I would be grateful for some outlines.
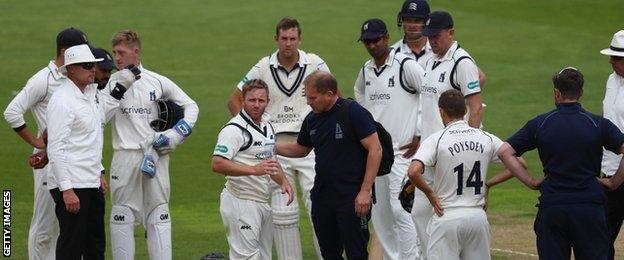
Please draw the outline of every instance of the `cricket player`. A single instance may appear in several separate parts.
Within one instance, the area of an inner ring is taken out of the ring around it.
[[[269,201],[271,190],[269,184],[272,180],[279,185],[282,196],[286,197],[286,206],[293,201],[293,191],[278,163],[275,156],[275,134],[273,128],[264,113],[269,101],[268,86],[261,80],[257,79],[248,81],[244,84],[242,92],[244,99],[243,110],[226,124],[220,131],[216,147],[213,154],[212,170],[225,175],[227,180],[221,196],[220,211],[225,228],[230,249],[229,254],[229,259],[271,259],[273,234],[273,226]]]
[[[490,229],[486,214],[483,208],[485,201],[485,183],[488,167],[491,161],[498,161],[497,152],[503,142],[497,137],[479,129],[470,126],[463,119],[466,112],[465,100],[463,95],[460,91],[452,89],[442,93],[439,99],[440,114],[445,127],[424,140],[413,159],[409,169],[408,175],[410,179],[427,197],[434,210],[435,214],[429,223],[427,229],[431,235],[427,245],[427,259],[490,259]],[[429,186],[422,175],[425,166],[433,168],[433,187]]]
[[[59,68],[64,64],[64,51],[73,46],[88,43],[86,35],[81,31],[72,27],[61,31],[56,38],[56,58],[50,61],[48,65],[39,71],[29,79],[23,89],[11,101],[4,112],[4,118],[20,137],[34,148],[34,153],[45,150],[46,146],[42,137],[47,125],[45,116],[49,100],[56,89],[67,80],[66,76],[59,72]],[[55,259],[56,238],[60,232],[54,212],[54,202],[48,191],[47,184],[47,173],[50,167],[45,167],[41,169],[33,169],[34,185],[34,195],[33,212],[28,237],[28,251],[29,259]],[[32,113],[38,130],[35,136],[27,127],[24,116],[29,109]]]
[[[480,127],[482,114],[482,101],[478,69],[472,57],[454,41],[454,26],[452,17],[449,13],[442,11],[437,11],[430,14],[429,19],[422,34],[427,37],[435,55],[426,63],[425,76],[421,89],[421,101],[422,107],[420,125],[419,129],[423,139],[427,138],[440,130],[444,129],[438,106],[438,101],[440,94],[447,90],[458,89],[466,98],[468,124],[476,128]],[[425,246],[428,242],[428,235],[426,231],[427,224],[432,216],[432,210],[429,204],[423,203],[415,203],[411,213],[421,244],[421,250],[427,255]],[[424,178],[431,183],[432,179],[432,169],[425,168]],[[422,193],[416,192],[414,201],[422,201]]]
[[[248,80],[261,79],[268,84],[270,102],[266,111],[271,117],[270,122],[275,128],[277,142],[294,142],[300,129],[304,118],[311,111],[310,107],[306,104],[304,79],[313,72],[319,70],[329,72],[329,68],[323,60],[315,54],[305,52],[299,49],[301,42],[301,27],[296,19],[289,17],[284,17],[278,23],[276,27],[275,43],[278,50],[268,56],[264,57],[255,65],[250,70],[238,84],[229,101],[228,106],[231,114],[235,115],[241,111],[242,103],[242,87]],[[302,259],[299,229],[299,208],[296,202],[287,207],[278,186],[273,185],[274,191],[271,199],[275,229],[274,233],[278,257],[280,259]],[[314,152],[303,158],[290,158],[278,156],[279,161],[290,183],[296,188],[295,181],[297,177],[302,190],[303,198],[309,217],[311,208],[310,195],[315,176],[314,165]],[[315,248],[319,257],[320,253],[317,240],[314,235]]]
[[[109,80],[113,70],[118,70],[114,63],[112,57],[109,52],[102,48],[93,48],[92,51],[94,56],[99,59],[104,59],[101,61],[96,63],[95,82],[99,85],[96,87],[100,90],[105,88]]]
[[[113,259],[133,259],[135,254],[134,225],[144,224],[147,234],[147,245],[150,259],[172,259],[171,220],[169,209],[170,188],[169,175],[169,153],[177,147],[191,132],[199,111],[197,104],[179,87],[171,80],[144,67],[140,60],[141,42],[138,32],[131,30],[123,30],[116,33],[112,39],[114,61],[120,70],[112,75],[107,86],[103,91],[107,103],[106,117],[112,125],[113,157],[110,172],[110,182],[112,202],[110,228]],[[155,132],[150,126],[150,122],[158,118],[156,111],[156,101],[161,99],[170,100],[184,108],[184,118],[178,121],[174,127],[163,132]],[[140,143],[153,145],[160,156],[156,165],[144,163],[144,152]],[[140,71],[139,79],[126,67],[129,65],[137,66]],[[144,174],[146,164],[150,167],[152,175]]]
[[[418,123],[419,91],[424,75],[423,70],[415,60],[390,48],[388,44],[389,36],[385,23],[381,20],[376,18],[365,21],[362,26],[360,40],[372,58],[365,63],[357,76],[354,88],[355,97],[356,101],[369,111],[375,120],[381,123],[390,134],[392,138],[395,158],[390,173],[376,178],[375,187],[376,204],[372,209],[371,219],[380,243],[387,259],[414,259],[419,256],[416,232],[414,225],[409,213],[403,209],[398,198],[409,164],[409,160],[417,150],[420,139],[420,134],[416,128]]]

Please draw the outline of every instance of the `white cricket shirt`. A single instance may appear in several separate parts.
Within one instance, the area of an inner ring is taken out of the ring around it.
[[[613,72],[609,77],[606,86],[605,96],[603,102],[603,116],[608,119],[618,127],[620,131],[624,131],[624,78]],[[617,155],[612,152],[605,149],[603,152],[602,171],[605,175],[610,176],[614,175],[619,166],[622,155]]]
[[[414,136],[421,136],[417,129],[418,121],[418,111],[420,99],[419,93],[419,87],[422,83],[423,77],[423,70],[416,61],[392,49],[385,63],[381,68],[377,68],[373,59],[369,60],[364,64],[357,77],[354,87],[355,98],[357,102],[367,109],[372,115],[374,119],[382,124],[392,137],[394,150],[398,153],[398,147],[411,143]],[[403,71],[401,71],[401,63],[403,62]]]
[[[277,58],[278,50],[269,56],[263,58],[255,65],[250,70],[242,80],[238,83],[237,88],[242,91],[243,83],[253,79],[261,79],[268,85],[270,101],[265,111],[271,116],[270,122],[274,127],[276,133],[298,133],[304,119],[311,110],[306,101],[304,80],[307,76],[315,71],[319,70],[330,72],[328,67],[325,62],[320,57],[315,54],[298,50],[299,55],[299,59],[292,71],[288,72],[279,62]]]
[[[479,83],[478,69],[472,58],[464,49],[460,48],[457,42],[454,42],[445,55],[440,58],[436,55],[427,61],[424,80],[421,89],[422,115],[420,129],[424,138],[444,128],[439,112],[438,103],[439,98],[442,93],[453,88],[451,81],[455,82],[464,96],[468,96],[480,93],[481,91]],[[451,79],[452,70],[456,63],[462,57],[471,57],[461,59],[457,64],[453,79]]]
[[[58,188],[62,191],[73,188],[99,188],[101,172],[104,168],[102,164],[102,158],[104,114],[99,103],[100,99],[95,83],[87,86],[83,94],[71,80],[68,80],[58,88],[49,100],[46,118],[48,125],[48,144],[47,151],[52,171],[48,177],[48,189]]]
[[[472,207],[484,205],[485,183],[489,164],[493,161],[499,162],[496,152],[503,143],[499,138],[482,130],[470,127],[464,120],[451,123],[444,129],[435,133],[423,141],[412,160],[418,160],[428,167],[433,167],[433,189],[439,198],[443,208],[456,207]]]
[[[213,155],[222,157],[239,164],[252,166],[274,157],[275,141],[275,135],[272,127],[268,120],[267,116],[264,115],[260,125],[255,124],[243,109],[239,114],[230,120],[228,124],[220,131],[215,149]],[[269,201],[270,193],[269,184],[271,180],[270,175],[254,176],[226,176],[226,182],[225,186],[231,194],[240,199],[246,199],[265,203]],[[244,129],[242,129],[232,124],[236,124]]]
[[[25,125],[24,114],[30,109],[38,128],[38,137],[46,127],[46,112],[49,100],[54,92],[61,84],[65,82],[67,78],[59,72],[58,68],[53,60],[49,62],[48,66],[42,69],[31,77],[27,82],[23,89],[17,94],[9,104],[4,112],[5,119],[12,128],[16,129]]]

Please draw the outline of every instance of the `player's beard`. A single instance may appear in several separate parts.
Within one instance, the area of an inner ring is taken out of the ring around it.
[[[407,31],[406,29],[404,36],[405,36],[404,38],[406,42],[416,42],[418,41],[423,37],[422,32],[422,31],[417,32],[415,31]]]
[[[97,83],[98,84],[97,89],[100,90],[106,87],[107,82],[108,84],[109,78],[101,79],[97,79],[97,78],[95,79]]]

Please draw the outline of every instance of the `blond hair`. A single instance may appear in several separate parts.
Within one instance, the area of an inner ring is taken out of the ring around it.
[[[130,29],[125,29],[127,30],[122,30],[116,33],[115,34],[112,39],[112,46],[116,46],[120,44],[124,44],[129,47],[133,48],[134,47],[141,49],[141,42],[140,37],[138,32]]]

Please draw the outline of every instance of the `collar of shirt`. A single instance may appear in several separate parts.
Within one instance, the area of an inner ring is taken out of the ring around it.
[[[60,73],[59,69],[54,62],[54,60],[51,60],[48,65],[48,68],[52,74],[55,80],[58,80],[62,78],[67,78],[61,73]]]
[[[390,67],[392,66],[395,59],[394,58],[397,52],[396,51],[394,48],[390,48],[390,51],[383,66],[382,66],[378,69],[382,69],[387,66]],[[370,59],[366,64],[366,67],[374,69],[377,69],[374,59]]]
[[[262,116],[261,120],[260,125],[255,124],[255,123],[251,117],[245,110],[246,109],[242,109],[240,113],[243,118],[247,121],[251,123],[261,129],[263,127],[264,127],[270,118],[270,115],[265,112]]]
[[[402,39],[400,43],[400,52],[404,54],[415,54],[411,49],[407,43],[405,39]],[[431,47],[429,42],[428,39],[423,49],[417,54],[421,56],[423,54],[431,51]]]
[[[301,50],[297,50],[299,54],[299,59],[297,63],[298,67],[303,67],[303,65],[306,65],[311,63],[309,57],[305,52]],[[279,62],[277,57],[278,55],[279,50],[277,50],[270,56],[269,60],[269,64],[274,67],[283,67]],[[295,68],[297,67],[296,65]]]
[[[580,111],[583,110],[583,109],[580,103],[576,102],[568,102],[566,103],[561,103],[557,104],[557,110],[564,113],[575,113]]]
[[[459,121],[454,121],[448,124],[445,128],[447,129],[455,126],[466,125],[467,125],[467,122],[464,120],[457,120]]]
[[[452,60],[453,56],[453,55],[459,46],[457,42],[458,41],[454,41],[450,48],[447,51],[444,56],[440,57],[439,57],[436,55],[434,55],[434,59],[435,61],[439,61]]]
[[[68,80],[69,84],[72,86],[72,90],[74,94],[77,98],[89,101],[89,97],[94,96],[97,85],[93,84],[90,84],[85,87],[84,92],[84,93],[80,91],[79,87],[71,80]]]

